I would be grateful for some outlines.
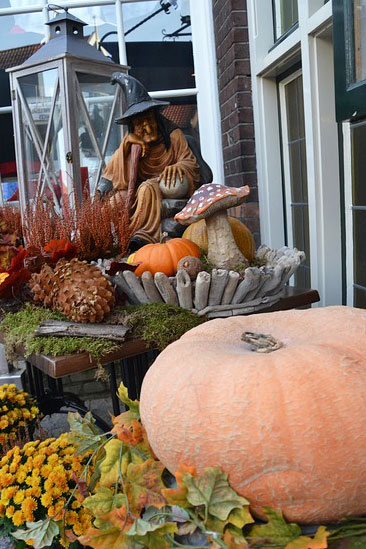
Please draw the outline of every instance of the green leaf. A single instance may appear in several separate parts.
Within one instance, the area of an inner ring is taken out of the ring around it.
[[[183,475],[184,482],[188,490],[187,499],[193,506],[197,506],[204,505],[207,511],[213,516],[221,520],[226,521],[232,510],[238,507],[242,507],[250,504],[247,500],[239,495],[230,487],[227,479],[228,475],[217,468],[210,467],[205,469],[204,473],[199,476],[194,476],[188,473]]]
[[[91,529],[84,535],[79,538],[79,540],[82,544],[90,547],[94,549],[144,549],[144,545],[139,543],[133,538],[129,537],[118,528],[110,528],[106,530]]]
[[[110,513],[113,507],[119,508],[126,504],[127,499],[124,494],[115,494],[108,488],[102,486],[97,489],[95,494],[86,498],[83,502],[83,506],[90,510],[94,516],[98,518],[106,514]]]
[[[33,545],[34,549],[39,549],[51,546],[54,539],[59,533],[59,529],[55,521],[51,519],[43,520],[35,522],[26,522],[27,529],[22,530],[18,530],[12,533],[12,536],[19,540],[33,539]]]
[[[149,549],[171,549],[171,544],[170,540],[165,536],[168,534],[173,534],[177,531],[177,527],[176,523],[168,522],[161,525],[159,525],[158,528],[151,532],[149,532],[143,536],[136,536],[134,539],[142,543],[144,547],[146,547]]]
[[[114,485],[118,478],[119,474],[119,469],[121,466],[120,462],[121,461],[121,448],[123,449],[124,444],[117,439],[113,438],[107,442],[104,448],[105,450],[105,456],[99,467],[101,475],[100,478],[100,484],[103,486],[110,486]]]
[[[295,539],[301,536],[301,528],[296,524],[292,523],[288,523],[285,521],[281,512],[265,507],[264,510],[269,521],[263,525],[255,525],[251,528],[250,533],[247,537],[250,541],[259,545],[259,547],[263,547],[263,540],[269,540],[273,549],[281,548]]]
[[[286,547],[286,549],[327,549],[328,546],[327,539],[330,533],[326,531],[326,527],[320,526],[317,531],[313,538],[306,536],[301,536],[295,540],[289,543]]]
[[[232,523],[236,528],[242,529],[245,525],[250,524],[254,522],[254,520],[250,513],[248,506],[240,508],[235,508],[229,515],[227,522]]]
[[[101,437],[97,428],[94,424],[95,420],[89,411],[83,418],[79,413],[75,412],[76,413],[68,412],[68,420],[71,431],[69,436],[71,441],[75,446],[77,450],[77,454],[83,454],[90,450],[97,449],[101,441]]]
[[[140,419],[139,405],[139,401],[135,400],[134,401],[130,399],[128,395],[128,391],[127,386],[126,388],[122,382],[121,383],[118,390],[118,396],[121,401],[130,408],[130,412],[137,414],[135,415],[136,419]]]
[[[152,532],[160,528],[165,525],[158,524],[154,524],[140,518],[137,518],[127,533],[127,535],[131,536],[136,535],[143,536],[147,534],[148,532]],[[168,523],[171,524],[175,524],[173,523]]]

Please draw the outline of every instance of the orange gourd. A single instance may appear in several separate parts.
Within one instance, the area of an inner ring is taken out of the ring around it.
[[[141,248],[134,254],[133,261],[135,263],[141,262],[134,274],[139,276],[146,271],[150,271],[154,275],[158,272],[162,272],[168,276],[174,276],[177,271],[177,266],[180,259],[186,256],[200,257],[200,248],[194,243],[187,239],[181,238],[174,238],[164,243],[148,244]]]
[[[345,516],[366,514],[366,310],[339,306],[304,310],[295,310],[213,320],[191,330],[161,353],[146,375],[141,391],[141,417],[154,453],[172,473],[182,462],[200,470],[208,466],[218,466],[228,473],[231,486],[249,500],[254,513],[263,517],[263,505],[283,510],[287,520],[305,523],[335,522]],[[283,346],[268,353],[256,352],[241,339],[243,332],[269,334]]]
[[[255,253],[255,243],[253,235],[246,225],[236,218],[232,217],[228,217],[230,225],[236,244],[241,252],[249,261],[253,260]],[[201,220],[188,226],[183,234],[183,238],[186,238],[196,243],[201,248],[203,252],[207,254],[208,248],[208,240],[206,224],[206,220]]]

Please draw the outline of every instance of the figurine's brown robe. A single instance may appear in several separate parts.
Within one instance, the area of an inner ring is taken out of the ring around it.
[[[190,189],[189,196],[194,192],[200,180],[199,166],[181,130],[176,128],[170,134],[171,146],[167,151],[163,142],[150,145],[147,155],[139,160],[138,169],[136,197],[132,211],[131,224],[137,223],[137,229],[134,234],[150,242],[159,242],[161,233],[160,229],[161,217],[161,203],[162,197],[157,178],[163,171],[165,167],[173,165],[181,168],[190,182]],[[102,176],[111,181],[114,188],[117,192],[114,196],[116,200],[121,194],[125,197],[127,192],[130,166],[130,155],[124,156],[123,147],[126,136],[119,148],[115,151]]]

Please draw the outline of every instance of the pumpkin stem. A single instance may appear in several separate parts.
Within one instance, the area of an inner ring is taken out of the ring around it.
[[[269,353],[279,349],[284,346],[284,344],[270,335],[250,332],[243,332],[241,339],[247,343],[251,345],[251,350],[261,353]]]
[[[161,245],[162,243],[166,243],[168,237],[168,233],[167,232],[163,232],[161,235],[160,240]]]

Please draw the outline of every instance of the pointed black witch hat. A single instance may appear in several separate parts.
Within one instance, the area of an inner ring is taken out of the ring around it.
[[[131,117],[154,107],[163,107],[170,104],[169,102],[152,99],[142,84],[135,78],[126,74],[119,72],[112,73],[111,82],[113,84],[119,84],[122,88],[124,92],[126,100],[126,109],[123,114],[123,116],[114,121],[118,124],[126,124]]]

